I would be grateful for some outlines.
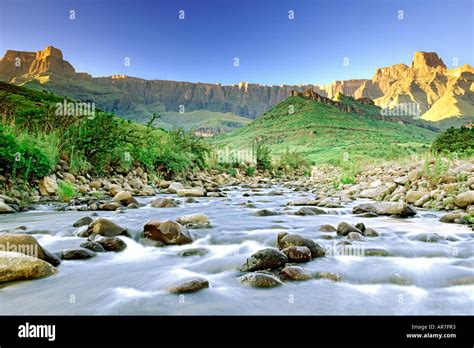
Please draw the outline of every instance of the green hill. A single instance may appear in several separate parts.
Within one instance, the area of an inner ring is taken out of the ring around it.
[[[287,149],[299,152],[313,163],[329,163],[336,164],[342,162],[346,152],[351,160],[384,160],[395,159],[410,154],[428,150],[429,145],[436,135],[434,129],[423,128],[428,126],[413,120],[394,118],[385,120],[380,116],[380,109],[369,103],[361,103],[349,97],[342,97],[339,102],[332,102],[326,99],[319,101],[301,96],[291,96],[248,125],[229,134],[219,136],[212,140],[217,146],[238,149],[244,149],[258,139],[270,146],[274,154],[281,153]]]

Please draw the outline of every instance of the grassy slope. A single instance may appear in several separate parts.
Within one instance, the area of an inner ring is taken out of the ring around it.
[[[291,97],[277,105],[247,126],[226,135],[219,136],[212,140],[215,144],[235,148],[244,148],[253,142],[256,138],[260,138],[272,147],[272,151],[276,154],[283,151],[287,148],[299,151],[314,163],[338,163],[343,159],[344,153],[348,152],[351,159],[356,160],[383,160],[394,159],[415,152],[426,150],[428,145],[437,133],[412,125],[406,125],[374,119],[369,116],[344,113],[332,106],[298,97]],[[376,106],[359,106],[372,114],[377,112]],[[290,115],[288,111],[292,104],[295,112]],[[354,101],[347,101],[348,105]]]
[[[169,128],[173,126],[187,130],[194,130],[210,128],[215,129],[220,129],[224,131],[229,131],[229,130],[241,127],[251,122],[251,120],[231,113],[214,112],[203,110],[196,111],[193,111],[181,114],[177,112],[164,112],[162,116],[156,124],[165,128]]]

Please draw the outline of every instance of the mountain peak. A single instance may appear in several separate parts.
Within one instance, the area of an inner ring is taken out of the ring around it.
[[[440,66],[441,67],[445,69],[447,68],[443,61],[442,60],[435,52],[424,52],[419,51],[415,52],[412,64],[412,68],[417,69],[436,68]]]
[[[44,59],[51,56],[61,60],[63,59],[63,55],[61,50],[52,46],[48,46],[44,49],[36,52],[36,58],[39,59]]]

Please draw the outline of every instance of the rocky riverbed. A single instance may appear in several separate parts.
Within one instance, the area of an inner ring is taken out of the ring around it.
[[[388,181],[375,185],[368,182],[335,189],[316,175],[311,179],[301,179],[280,183],[271,179],[228,178],[228,184],[196,177],[183,183],[169,182],[147,183],[151,195],[147,195],[146,188],[123,187],[125,182],[101,183],[99,188],[109,195],[99,199],[90,197],[66,204],[41,200],[28,211],[0,216],[0,243],[11,249],[0,253],[0,308],[2,314],[472,314],[474,310],[474,235],[466,217],[473,204],[453,207],[454,213],[461,214],[450,223],[440,221],[446,212],[406,203],[402,200],[362,198],[364,190],[390,187]],[[459,184],[454,198],[472,190],[468,177]],[[405,184],[396,184],[390,195]],[[12,250],[13,245],[32,248]],[[33,249],[36,257],[24,256]]]

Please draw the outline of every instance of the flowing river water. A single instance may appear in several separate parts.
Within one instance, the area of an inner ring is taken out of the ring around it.
[[[92,259],[64,261],[58,266],[58,274],[45,278],[8,284],[0,288],[0,315],[62,315],[88,314],[167,315],[190,314],[208,315],[257,314],[311,315],[414,314],[421,315],[474,314],[474,233],[466,226],[438,222],[442,213],[419,210],[415,217],[403,219],[390,217],[362,218],[351,214],[352,206],[365,201],[353,202],[341,208],[323,208],[329,213],[324,215],[299,216],[290,214],[300,208],[285,205],[290,201],[302,198],[312,198],[311,194],[275,186],[264,188],[249,197],[242,196],[251,189],[240,187],[230,187],[225,198],[196,198],[196,203],[183,203],[177,208],[153,208],[148,206],[126,210],[122,213],[98,211],[98,216],[107,217],[137,235],[149,219],[175,219],[184,214],[203,213],[210,218],[213,228],[191,230],[197,238],[193,244],[178,246],[156,247],[144,246],[132,238],[120,237],[127,242],[127,248],[121,252],[100,253]],[[324,271],[337,273],[341,278],[337,283],[323,278],[304,281],[287,281],[284,286],[263,289],[253,288],[240,282],[238,267],[253,253],[261,249],[275,246],[277,233],[284,231],[310,238],[329,250],[335,250],[335,243],[346,239],[333,233],[320,232],[319,227],[324,224],[336,225],[343,220],[352,224],[362,222],[381,234],[377,237],[366,237],[364,242],[353,242],[359,249],[385,249],[390,256],[331,255],[298,265],[312,273]],[[57,205],[37,205],[36,210],[0,217],[0,230],[12,229],[20,225],[28,226],[27,233],[33,233],[41,245],[53,252],[76,247],[86,239],[74,237],[73,221],[92,212],[56,211]],[[169,293],[169,288],[194,276],[204,277],[209,281],[210,287],[192,294],[178,295]],[[179,251],[201,246],[210,250],[205,256],[178,256]],[[447,239],[434,243],[419,241],[419,236],[427,233],[435,233]],[[271,209],[282,213],[274,216],[254,216],[255,210]],[[146,203],[157,197],[139,198],[140,203]],[[267,195],[274,190],[281,191],[283,195]],[[256,206],[251,208],[241,204],[249,201]]]

